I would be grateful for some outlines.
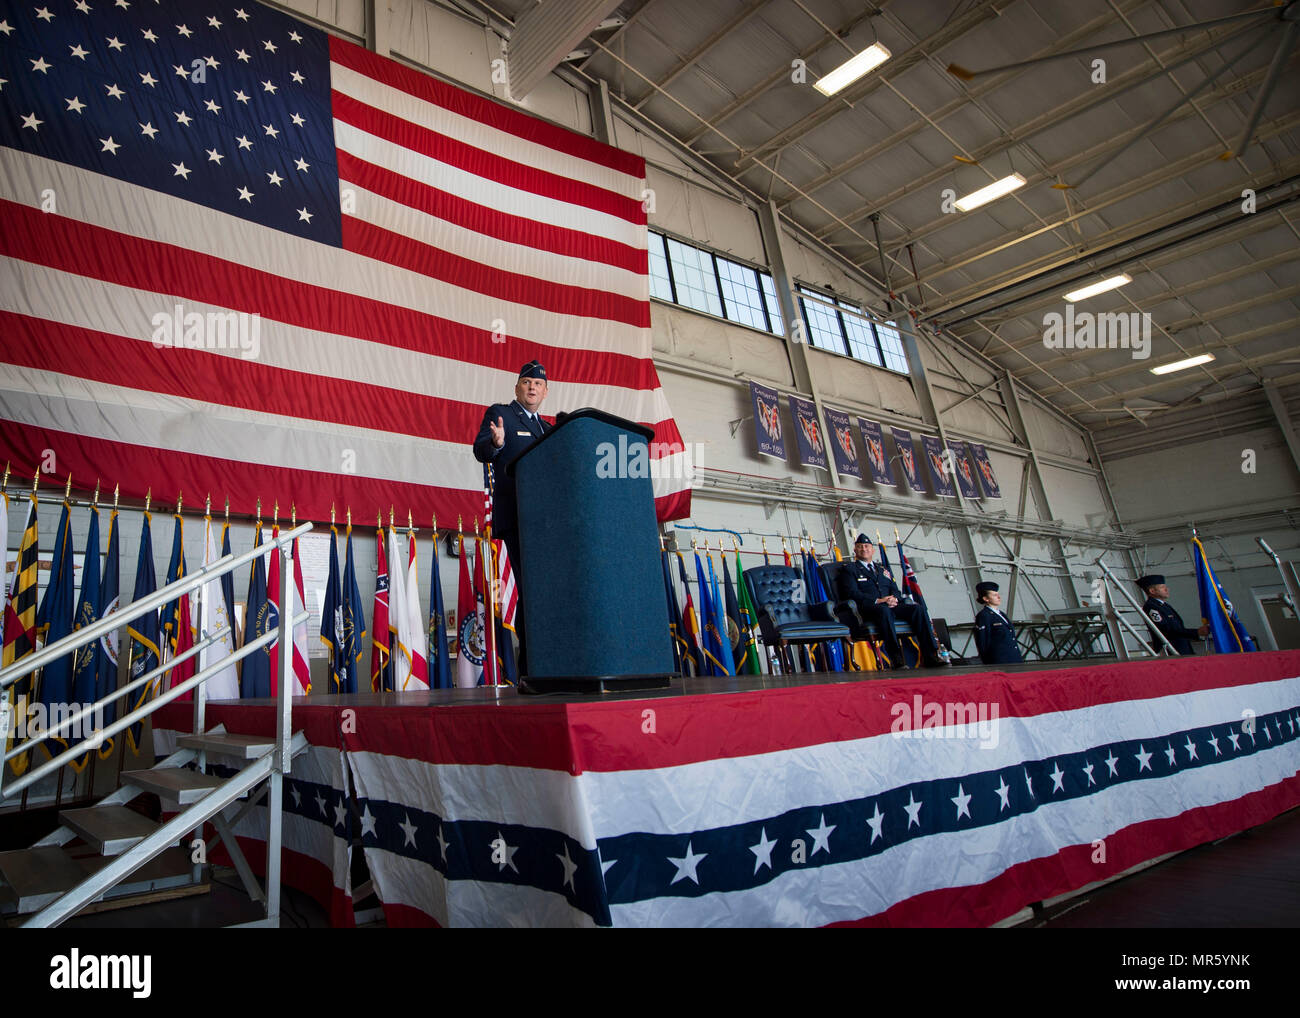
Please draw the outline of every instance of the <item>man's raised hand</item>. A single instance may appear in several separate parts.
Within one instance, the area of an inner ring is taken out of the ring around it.
[[[503,447],[504,443],[504,429],[503,418],[499,416],[495,424],[489,424],[491,436],[494,447],[499,448]]]

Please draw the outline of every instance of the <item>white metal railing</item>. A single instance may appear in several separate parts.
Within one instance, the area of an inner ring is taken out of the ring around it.
[[[286,627],[290,633],[287,643],[280,642],[281,647],[292,647],[292,627],[310,617],[306,612],[293,619],[281,611],[279,629],[248,643],[208,668],[205,651],[230,631],[229,626],[203,633],[193,647],[105,696],[7,750],[0,761],[0,798],[9,798],[88,750],[97,748],[104,739],[133,726],[162,706],[199,687],[216,674],[254,652],[283,639]],[[203,587],[280,546],[282,583],[286,566],[292,567],[292,541],[311,530],[312,523],[306,523],[246,552],[223,557],[88,626],[83,627],[0,671],[0,694],[27,675],[83,647],[198,588],[197,617],[203,620]],[[163,674],[198,654],[201,668],[193,677],[147,700],[144,704],[103,728],[97,730],[7,786],[3,786],[4,772],[2,764],[31,751],[33,747],[73,729],[81,720],[133,691],[158,681]],[[277,693],[287,689],[291,666],[291,653],[281,654]],[[205,697],[201,688],[195,698],[196,734],[202,733]],[[0,734],[7,737],[9,724],[2,724]],[[0,711],[10,711],[6,696]]]
[[[230,631],[229,625],[201,633],[193,647],[46,728],[19,741],[0,756],[0,799],[9,798],[101,744],[102,740],[135,725],[166,704],[194,690],[193,732],[203,735],[207,680],[251,654],[278,641],[281,650],[277,664],[276,729],[274,748],[263,765],[269,785],[269,822],[266,873],[267,923],[278,924],[281,827],[283,775],[291,771],[292,658],[294,627],[310,618],[306,609],[295,616],[281,609],[278,627],[209,665],[208,649]],[[93,645],[104,636],[196,589],[198,619],[205,619],[203,600],[207,585],[279,547],[280,591],[293,591],[293,541],[313,528],[311,523],[305,523],[241,554],[222,557],[93,623],[0,670],[0,749],[7,747],[12,711],[6,691],[21,679],[86,645]],[[114,722],[93,731],[9,785],[3,785],[5,763],[58,736],[132,691],[157,683],[164,674],[197,655],[199,660],[196,675],[158,694]],[[156,853],[152,842],[167,846],[151,835],[148,851],[131,860],[122,858],[110,869],[115,882]],[[46,909],[64,916],[79,908],[71,891],[64,907]],[[206,754],[200,750],[196,758],[201,772],[206,764]],[[184,810],[165,828],[169,832],[188,811]]]

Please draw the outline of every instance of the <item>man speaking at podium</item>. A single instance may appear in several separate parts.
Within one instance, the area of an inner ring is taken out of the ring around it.
[[[518,536],[515,480],[503,468],[550,429],[539,416],[539,409],[547,394],[547,379],[545,368],[533,359],[521,368],[515,388],[515,399],[508,404],[495,404],[487,408],[479,431],[473,443],[475,458],[484,465],[485,486],[489,467],[493,471],[493,536],[505,541],[516,583],[522,569]],[[520,672],[524,671],[524,623],[521,601],[516,617]]]

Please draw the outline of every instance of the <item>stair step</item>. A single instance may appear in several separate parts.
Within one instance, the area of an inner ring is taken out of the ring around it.
[[[211,754],[248,760],[257,759],[274,749],[274,741],[264,737],[236,734],[208,733],[201,735],[181,735],[177,741],[179,747],[207,752]]]
[[[14,851],[0,852],[0,874],[6,885],[3,890],[6,904],[21,914],[41,909],[72,887],[84,880],[88,874],[87,869],[57,846],[45,846]]]
[[[223,784],[223,779],[184,768],[169,767],[153,769],[122,771],[120,783],[132,785],[153,793],[165,800],[185,806],[195,803]]]
[[[157,829],[157,825],[139,813],[124,806],[117,805],[65,810],[60,812],[60,820],[103,856],[113,856],[121,854]]]
[[[0,912],[6,915],[29,914],[44,908],[111,860],[98,856],[73,857],[63,847],[43,846],[24,850],[0,853],[0,875],[9,885],[0,888]],[[86,913],[128,905],[142,896],[201,892],[207,889],[205,883],[195,884],[189,854],[183,849],[173,847],[146,863],[122,883],[108,890],[100,900],[81,910]]]

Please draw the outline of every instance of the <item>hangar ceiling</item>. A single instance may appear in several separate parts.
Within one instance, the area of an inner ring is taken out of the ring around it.
[[[886,289],[905,297],[922,320],[990,358],[1092,432],[1105,458],[1266,424],[1278,406],[1300,407],[1300,5],[1218,0],[799,0],[454,1],[519,30],[535,63],[540,40],[550,43],[554,60],[609,86],[611,94],[755,196],[774,200],[781,213]],[[1135,330],[1123,348],[1085,348],[1081,314],[1127,314],[1136,331],[1149,321],[1148,357]],[[812,86],[821,76],[875,43],[891,54],[877,69],[829,98]],[[1056,315],[1066,316],[1065,292],[1124,272],[1129,284],[1074,304],[1074,348],[1044,342]],[[970,212],[953,211],[951,201],[1016,172],[1027,181],[1016,191]],[[1150,368],[1208,352],[1212,362],[1158,376]],[[587,35],[565,54],[578,19]]]

